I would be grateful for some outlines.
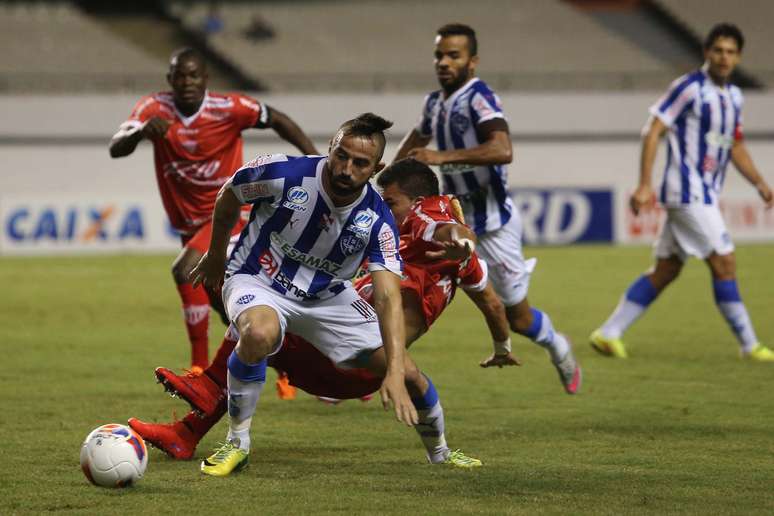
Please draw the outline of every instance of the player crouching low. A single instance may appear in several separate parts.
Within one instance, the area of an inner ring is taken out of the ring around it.
[[[452,200],[449,196],[439,196],[437,180],[430,169],[412,159],[392,166],[379,177],[379,183],[385,190],[384,196],[400,226],[401,243],[400,249],[405,261],[405,276],[401,282],[407,346],[424,333],[452,299],[458,283],[469,292],[485,316],[493,338],[500,346],[496,353],[481,363],[482,367],[519,364],[503,344],[508,339],[508,325],[502,305],[487,280],[485,268],[471,249],[472,232],[455,219]],[[169,424],[149,424],[133,418],[128,423],[149,442],[175,458],[191,458],[199,441],[225,413],[226,362],[238,339],[236,331],[229,331],[212,363],[202,376],[179,376],[164,368],[157,369],[156,374],[165,387],[188,401],[194,409],[181,421]],[[314,395],[348,399],[357,398],[379,389],[380,379],[364,369],[340,369],[302,338],[287,334],[280,351],[269,358],[269,364],[287,372],[291,383]],[[413,401],[421,415],[443,414],[433,389]],[[481,462],[445,448],[441,456],[446,455],[445,462],[460,467],[477,467]],[[443,441],[443,425],[438,436],[429,428],[420,429],[432,463],[438,461],[431,450]],[[366,276],[356,283],[361,296],[369,296],[371,288],[371,278]]]

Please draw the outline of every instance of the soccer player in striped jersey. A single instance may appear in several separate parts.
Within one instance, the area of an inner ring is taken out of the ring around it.
[[[410,426],[416,425],[432,463],[473,459],[451,453],[443,438],[443,414],[435,387],[405,353],[405,333],[400,287],[402,263],[398,250],[398,233],[390,210],[368,181],[384,166],[381,161],[385,145],[384,131],[393,124],[369,112],[342,124],[330,144],[328,156],[291,157],[280,155],[258,157],[237,171],[219,192],[213,215],[213,226],[209,249],[190,275],[195,285],[203,283],[214,290],[221,288],[227,313],[239,332],[239,340],[228,360],[228,402],[229,428],[227,442],[201,464],[202,473],[223,477],[247,465],[250,443],[250,426],[265,379],[266,358],[280,350],[285,332],[294,333],[312,344],[340,369],[363,367],[382,379],[380,392],[386,410],[392,402],[398,420]],[[366,258],[374,287],[374,308],[359,297],[349,280]],[[229,237],[244,204],[252,205],[249,221],[228,259],[226,253]]]
[[[741,357],[759,361],[774,361],[774,352],[759,343],[737,285],[734,247],[718,206],[718,200],[729,160],[756,189],[768,209],[774,204],[771,189],[755,167],[744,142],[741,114],[743,99],[740,89],[728,82],[740,59],[744,43],[742,32],[735,25],[719,24],[710,31],[704,43],[705,62],[701,68],[674,81],[666,93],[650,109],[651,116],[643,134],[639,184],[629,202],[635,214],[654,201],[655,195],[651,185],[652,168],[660,139],[666,134],[668,138],[668,155],[659,197],[668,214],[655,246],[655,267],[635,280],[625,292],[611,316],[590,337],[592,347],[603,355],[626,358],[627,352],[621,339],[625,331],[679,274],[687,257],[694,256],[704,260],[710,269],[715,302],[739,342]]]
[[[479,260],[473,250],[475,235],[465,226],[452,198],[440,195],[437,177],[427,166],[412,159],[404,159],[390,166],[378,176],[378,185],[384,189],[383,197],[396,219],[400,234],[400,252],[404,262],[404,276],[401,281],[406,342],[406,348],[426,332],[452,300],[458,285],[469,292],[486,319],[493,341],[502,343],[508,336],[509,328],[501,303],[488,281],[485,263]],[[128,423],[147,441],[175,458],[191,458],[198,443],[226,412],[226,404],[222,391],[226,381],[226,357],[234,348],[238,335],[232,325],[227,333],[215,359],[202,376],[194,377],[177,375],[165,368],[156,368],[156,375],[166,389],[188,401],[194,410],[181,421],[165,424],[148,423],[132,418]],[[342,400],[361,397],[378,391],[380,379],[362,368],[345,370],[338,368],[309,342],[293,334],[286,334],[282,348],[269,358],[268,364],[287,372],[292,383],[311,394]],[[495,359],[493,355],[481,362],[482,367],[519,365],[519,360],[508,352]],[[373,282],[367,274],[356,281],[355,287],[363,299],[373,300]],[[464,460],[458,454],[455,460],[448,463],[464,467],[479,465],[474,459]],[[368,311],[365,301],[357,306]],[[439,411],[440,406],[423,409]],[[432,440],[439,436],[427,435]]]
[[[188,279],[189,273],[207,249],[211,227],[211,214],[219,189],[243,162],[241,132],[250,128],[271,128],[281,137],[306,154],[317,154],[316,149],[301,129],[285,114],[248,96],[235,93],[220,94],[207,90],[208,74],[206,64],[201,55],[193,49],[185,48],[175,52],[171,57],[167,79],[172,91],[154,93],[139,100],[128,119],[122,124],[110,143],[110,156],[117,158],[132,154],[143,139],[153,143],[156,176],[162,201],[171,225],[181,234],[182,250],[172,265],[172,274],[182,302],[184,319],[191,348],[191,371],[200,373],[208,364],[208,327],[210,302],[226,321],[218,294],[208,293],[203,289],[193,287]],[[243,221],[234,228],[237,236]]]
[[[440,166],[444,192],[455,196],[461,201],[467,224],[474,229],[479,241],[477,252],[488,263],[490,279],[504,305],[511,329],[547,349],[567,394],[575,394],[581,385],[581,371],[567,338],[556,330],[547,313],[530,306],[527,296],[530,275],[537,260],[525,260],[522,251],[522,227],[520,217],[507,192],[507,164],[512,161],[512,151],[508,125],[501,108],[499,99],[485,83],[475,75],[478,58],[476,32],[468,25],[450,24],[439,28],[435,41],[435,70],[441,88],[426,96],[419,123],[403,140],[396,155],[396,160],[411,156],[427,164]],[[425,148],[434,138],[437,150]]]

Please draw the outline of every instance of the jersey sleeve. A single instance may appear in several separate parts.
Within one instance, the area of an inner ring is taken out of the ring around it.
[[[474,252],[469,259],[460,266],[458,277],[460,281],[460,286],[465,290],[480,292],[485,288],[488,281],[488,271],[486,263],[478,258],[478,255]]]
[[[415,129],[422,137],[432,137],[432,114],[434,106],[437,101],[439,96],[439,92],[433,92],[426,96],[423,102],[422,111],[417,125]]]
[[[458,224],[453,215],[449,199],[445,197],[432,197],[424,200],[414,209],[410,227],[412,240],[423,240],[429,242],[433,241],[435,231],[440,224]]]
[[[677,119],[691,106],[695,96],[698,92],[698,83],[689,76],[684,76],[674,81],[664,95],[654,104],[650,107],[649,111],[652,116],[658,118],[666,127],[671,128]]]
[[[161,112],[158,102],[153,95],[148,95],[141,98],[135,105],[128,119],[122,123],[119,127],[118,135],[135,131],[143,127],[144,123],[151,118],[155,116],[165,116]]]
[[[742,110],[744,103],[744,98],[740,89],[734,86],[733,95],[733,101],[735,102],[737,109],[737,115],[735,120],[735,124],[733,136],[735,141],[740,141],[744,140],[743,118],[742,114]]]
[[[269,107],[251,97],[240,94],[236,94],[234,100],[233,114],[237,125],[240,130],[251,128],[264,128],[269,127],[270,120],[269,117]]]
[[[283,155],[263,155],[255,158],[236,171],[232,177],[229,187],[242,204],[257,204],[263,201],[267,201],[282,195],[282,184],[271,171],[279,166],[288,159]]]
[[[505,119],[500,100],[496,94],[484,84],[480,82],[475,86],[474,92],[470,97],[470,111],[475,125],[477,126],[487,121],[498,118]]]
[[[368,260],[368,268],[369,272],[381,270],[387,270],[400,276],[403,269],[403,263],[399,253],[399,239],[398,232],[393,221],[388,221],[382,218],[380,227],[372,232],[365,258]]]

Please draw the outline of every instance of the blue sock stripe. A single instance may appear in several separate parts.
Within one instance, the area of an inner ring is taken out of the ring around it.
[[[730,280],[713,280],[713,286],[714,296],[717,303],[741,302],[741,298],[738,289],[737,283],[735,279]]]
[[[228,359],[228,370],[233,376],[242,381],[265,382],[267,362],[266,358],[257,364],[246,364],[240,360],[235,350],[234,349]]]
[[[437,391],[429,377],[423,374],[428,382],[428,388],[424,395],[416,398],[412,398],[412,402],[417,410],[423,410],[430,409],[438,403],[439,399]]]
[[[535,308],[530,308],[533,318],[531,326],[522,334],[531,339],[535,340],[539,334],[543,324],[543,314],[540,310]]]
[[[646,275],[642,275],[632,284],[626,292],[626,299],[642,306],[646,307],[658,296],[658,292]]]

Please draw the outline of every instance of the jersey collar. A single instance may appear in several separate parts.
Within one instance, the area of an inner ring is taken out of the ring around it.
[[[450,105],[452,103],[456,100],[456,98],[469,89],[475,82],[479,81],[479,77],[473,77],[449,96],[443,100],[444,104]],[[441,94],[443,97],[443,90]]]
[[[183,125],[187,127],[191,125],[199,116],[204,109],[209,100],[208,90],[205,90],[205,93],[199,108],[196,112],[191,115],[187,117],[182,114],[178,109],[173,100],[173,105],[175,112],[177,116],[180,120]]]

